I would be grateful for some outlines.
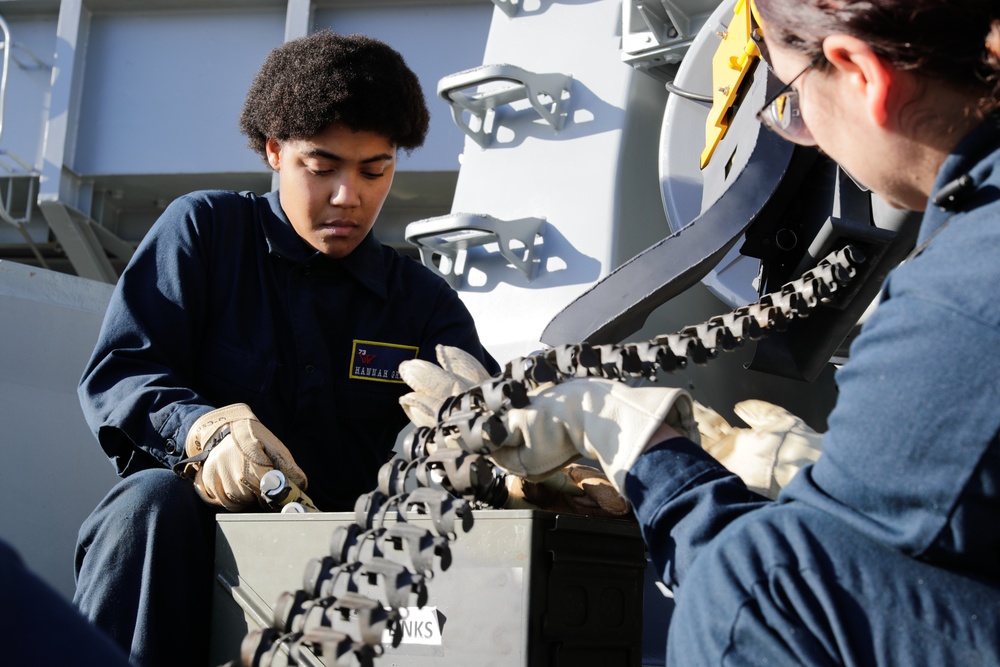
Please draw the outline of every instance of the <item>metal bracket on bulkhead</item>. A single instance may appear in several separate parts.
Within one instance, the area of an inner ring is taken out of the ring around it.
[[[510,220],[503,220],[484,214],[456,213],[414,222],[407,225],[404,235],[407,241],[418,247],[422,263],[447,281],[453,287],[457,288],[465,275],[467,252],[470,248],[496,242],[503,257],[531,280],[534,273],[536,241],[540,235],[544,219],[532,217]]]
[[[718,3],[706,2],[676,2],[672,0],[624,0],[622,11],[622,35],[621,48],[623,61],[638,69],[666,82],[673,80],[677,67]]]
[[[572,77],[562,73],[535,73],[510,64],[492,64],[470,69],[447,76],[439,80],[437,94],[450,105],[455,123],[481,147],[486,148],[492,143],[496,128],[495,108],[526,99],[542,118],[556,131],[562,128]],[[478,127],[474,128],[465,119],[464,112],[468,112],[476,119]],[[505,84],[492,87],[486,84]]]
[[[521,3],[521,0],[492,0],[495,5],[504,12],[507,16],[512,17],[516,15]]]

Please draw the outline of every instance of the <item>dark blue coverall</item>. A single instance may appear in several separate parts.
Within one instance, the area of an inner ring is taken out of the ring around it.
[[[79,393],[85,417],[122,479],[81,527],[76,559],[77,589],[75,600],[81,611],[129,649],[136,665],[198,665],[207,654],[215,510],[199,500],[191,483],[170,471],[183,456],[188,429],[203,413],[234,403],[247,403],[259,420],[285,444],[309,478],[308,494],[322,510],[352,510],[357,497],[377,487],[377,471],[390,457],[397,434],[408,421],[397,400],[409,390],[396,373],[400,360],[417,357],[433,361],[437,344],[460,347],[477,357],[493,373],[499,368],[480,343],[469,311],[446,282],[413,260],[384,245],[371,234],[348,256],[337,261],[315,251],[298,236],[280,207],[277,195],[209,191],[183,196],[169,206],[144,239],[116,286],[95,351],[80,382]]]
[[[928,204],[916,247],[924,249],[892,271],[883,288],[883,299],[852,346],[849,360],[837,376],[840,397],[829,419],[820,460],[801,471],[774,503],[752,493],[691,441],[679,437],[659,444],[641,456],[626,478],[626,489],[661,577],[675,592],[676,604],[667,638],[668,665],[884,665],[949,667],[1000,665],[1000,297],[1000,115],[995,115],[958,145],[939,173],[934,193],[954,192]]]

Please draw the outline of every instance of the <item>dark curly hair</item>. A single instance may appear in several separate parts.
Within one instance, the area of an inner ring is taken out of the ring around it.
[[[286,43],[270,52],[250,87],[239,118],[240,129],[248,138],[248,145],[266,161],[265,145],[268,138],[283,139],[314,137],[336,121],[356,131],[370,131],[388,137],[395,146],[409,152],[423,144],[428,129],[429,114],[419,81],[399,53],[381,41],[360,34],[342,35],[327,29]]]
[[[819,62],[821,70],[827,64],[821,59],[823,39],[833,33],[849,34],[864,40],[877,53],[899,69],[912,70],[979,93],[981,109],[987,112],[1000,107],[1000,3],[996,0],[755,0],[765,27],[777,41],[802,52]]]

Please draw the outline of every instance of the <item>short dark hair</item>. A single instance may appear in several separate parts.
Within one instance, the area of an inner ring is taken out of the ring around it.
[[[852,35],[868,43],[875,52],[899,69],[915,71],[924,76],[945,81],[958,88],[979,91],[981,107],[986,110],[1000,107],[1000,4],[995,0],[755,0],[768,36],[819,61],[817,67],[825,68],[822,47],[824,38],[837,32]]]
[[[320,133],[336,121],[356,131],[370,131],[387,137],[398,148],[411,151],[423,144],[429,126],[429,114],[419,81],[398,52],[379,40],[359,34],[343,35],[325,29],[275,48],[269,53],[249,89],[239,119],[240,130],[248,137],[248,145],[266,161],[265,143],[270,137],[280,140],[309,138]]]

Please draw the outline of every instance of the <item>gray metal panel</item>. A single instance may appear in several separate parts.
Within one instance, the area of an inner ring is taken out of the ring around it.
[[[0,423],[3,427],[5,511],[0,512],[0,537],[14,545],[30,568],[69,599],[74,589],[72,566],[76,534],[81,523],[118,478],[83,419],[75,388],[92,350],[111,291],[108,285],[0,260],[0,310],[3,314],[3,343],[0,347]]]
[[[0,149],[12,153],[33,166],[40,166],[43,129],[45,117],[43,112],[50,89],[51,68],[55,49],[56,14],[48,16],[6,17],[11,32],[12,50],[6,101],[3,111],[3,131]],[[0,15],[3,9],[0,5]]]
[[[621,3],[604,1],[585,3],[528,3],[511,18],[499,10],[495,12],[482,65],[510,64],[535,73],[558,73],[572,77],[565,121],[557,131],[523,101],[498,109],[493,120],[499,124],[490,147],[483,148],[470,138],[466,140],[452,213],[487,214],[503,220],[534,217],[546,219],[537,268],[531,281],[488,247],[469,252],[467,277],[459,292],[478,323],[483,342],[501,362],[540,348],[539,337],[546,323],[565,305],[612,268],[622,243],[640,247],[622,239],[622,213],[637,213],[629,231],[654,239],[666,235],[666,222],[653,194],[646,196],[640,190],[655,194],[656,179],[648,174],[633,179],[645,159],[655,169],[654,154],[640,149],[654,143],[659,114],[656,103],[630,106],[636,86],[662,102],[651,79],[621,62]],[[641,155],[634,163],[624,150],[639,145]],[[631,205],[642,199],[654,205],[641,207]]]
[[[42,139],[55,45],[56,13],[7,16],[0,4],[0,14],[6,22],[11,35],[10,58],[3,107],[0,111],[3,125],[0,137],[0,186],[6,212],[14,219],[24,223],[23,230],[11,225],[0,224],[0,243],[22,243],[27,235],[35,245],[46,241],[47,228],[44,220],[32,210],[37,189],[32,192],[29,180],[37,187],[37,173],[42,163]],[[9,194],[7,188],[9,184],[14,187]]]
[[[411,221],[447,212],[454,188],[463,135],[447,121],[447,111],[432,93],[436,80],[456,62],[479,61],[494,5],[476,0],[456,0],[446,3],[409,0],[314,2],[307,0],[152,0],[138,4],[127,0],[69,0],[42,2],[0,0],[0,14],[13,21],[13,42],[29,37],[39,58],[59,66],[34,77],[37,91],[20,95],[27,72],[15,71],[13,95],[19,100],[5,135],[18,136],[16,151],[36,160],[43,173],[37,199],[42,206],[27,230],[46,255],[45,266],[113,283],[128,255],[169,201],[181,193],[204,188],[269,189],[270,170],[247,147],[236,122],[248,85],[267,52],[284,41],[328,25],[342,31],[363,31],[386,40],[403,53],[427,88],[432,117],[427,144],[411,156],[401,155],[397,178],[380,223],[380,233],[388,242],[403,245],[403,226]],[[8,226],[0,234],[0,256],[36,261],[20,230]],[[10,144],[0,136],[0,149]],[[48,243],[52,231],[58,243]]]
[[[260,157],[249,150],[236,122],[249,84],[269,50],[283,42],[285,19],[284,10],[261,9],[254,11],[221,10],[140,12],[96,14],[92,15],[82,94],[78,138],[71,167],[82,175],[228,172],[264,170]]]

